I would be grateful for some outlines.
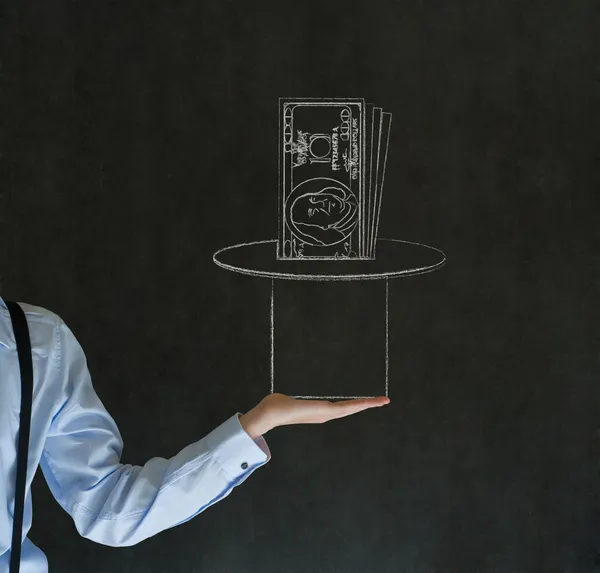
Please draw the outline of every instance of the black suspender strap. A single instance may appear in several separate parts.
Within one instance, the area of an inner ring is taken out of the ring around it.
[[[29,444],[33,386],[33,369],[29,331],[24,311],[18,303],[5,301],[10,313],[17,346],[21,380],[21,406],[18,436],[18,446],[14,514],[10,566],[10,573],[18,573],[20,568],[22,532]]]

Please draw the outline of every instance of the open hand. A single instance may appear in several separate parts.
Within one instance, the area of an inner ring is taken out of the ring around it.
[[[240,417],[240,423],[245,430],[253,439],[278,426],[294,424],[324,423],[330,420],[348,416],[370,408],[380,407],[389,403],[390,399],[384,396],[372,398],[363,398],[332,402],[325,400],[312,400],[296,399],[280,393],[274,393],[267,396],[254,408],[247,413]]]

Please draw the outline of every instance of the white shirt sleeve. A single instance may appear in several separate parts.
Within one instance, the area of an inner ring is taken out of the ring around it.
[[[58,502],[72,517],[78,532],[84,537],[109,546],[129,546],[188,520],[225,497],[259,467],[267,463],[272,458],[267,444],[262,436],[254,440],[242,429],[237,412],[202,439],[187,446],[170,459],[154,457],[141,467],[121,463],[123,442],[116,424],[99,399],[93,387],[84,352],[70,329],[61,320],[59,342],[60,378],[66,397],[50,426],[40,464],[51,491]]]

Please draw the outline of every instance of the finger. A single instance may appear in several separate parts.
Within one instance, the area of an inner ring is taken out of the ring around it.
[[[332,404],[331,410],[333,417],[338,418],[347,416],[375,407],[379,407],[387,404],[391,401],[386,397],[378,397],[380,398],[359,399],[355,399],[337,402]]]
[[[366,408],[379,407],[387,404],[391,401],[388,397],[382,396],[371,398],[365,398],[346,400],[333,403],[334,406],[339,406],[343,408],[360,406]]]
[[[367,404],[368,400],[362,399],[353,399],[339,402],[332,402],[328,400],[302,400],[302,409],[305,413],[302,417],[307,423],[314,422],[324,422],[349,415],[373,406]]]

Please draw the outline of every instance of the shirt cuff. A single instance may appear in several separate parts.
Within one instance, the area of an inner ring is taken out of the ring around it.
[[[236,413],[206,436],[206,441],[213,455],[230,481],[234,481],[252,472],[258,467],[268,462],[271,458],[271,454],[265,439],[261,436],[253,440],[242,427],[239,419],[240,413]]]

